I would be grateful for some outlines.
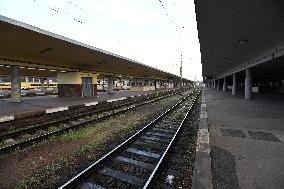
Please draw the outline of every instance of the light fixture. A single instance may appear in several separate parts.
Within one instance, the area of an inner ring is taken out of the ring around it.
[[[50,70],[48,71],[55,72],[56,72],[56,70]]]
[[[3,67],[5,65],[0,65],[0,67]]]
[[[61,71],[60,72],[64,73],[68,71],[63,70]]]
[[[43,71],[47,69],[44,68],[40,68],[37,70]]]
[[[50,48],[45,48],[47,49],[42,49],[44,50],[40,51],[41,54],[45,53],[49,51],[52,51],[54,49]]]
[[[246,39],[241,39],[238,41],[239,45],[243,45],[247,43],[249,41]]]
[[[11,66],[7,65],[5,66],[8,68]]]
[[[29,67],[26,69],[33,70],[36,68],[30,67]]]
[[[231,59],[228,58],[224,58],[224,61],[227,62]]]
[[[20,69],[24,69],[26,67],[20,67]]]

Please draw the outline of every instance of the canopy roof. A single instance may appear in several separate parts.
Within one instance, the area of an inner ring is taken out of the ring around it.
[[[162,79],[171,79],[176,81],[180,81],[180,77],[176,75],[154,68],[133,60],[79,42],[35,27],[19,22],[0,15],[0,64],[19,65],[23,67],[35,67],[35,70],[29,70],[23,69],[23,73],[28,75],[35,74],[41,76],[46,75],[51,76],[55,76],[56,72],[43,71],[38,70],[38,68],[46,68],[47,70],[68,71],[79,71],[97,73],[105,75],[121,75],[145,78]],[[0,74],[7,72],[2,66],[0,69]]]

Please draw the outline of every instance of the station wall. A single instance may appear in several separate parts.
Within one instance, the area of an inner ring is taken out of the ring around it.
[[[83,95],[83,87],[82,78],[84,77],[88,77],[92,78],[92,82],[93,94],[91,95],[95,96],[97,93],[97,74],[80,72],[68,72],[64,73],[59,73],[57,74],[58,88],[58,94],[60,97],[64,97],[73,96],[82,97]]]

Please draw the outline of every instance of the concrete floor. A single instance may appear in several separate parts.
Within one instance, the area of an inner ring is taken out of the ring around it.
[[[109,94],[106,92],[98,92],[97,96],[91,97],[83,97],[85,98],[77,97],[70,97],[60,98],[56,95],[43,96],[27,97],[22,97],[22,102],[20,103],[15,103],[10,101],[12,100],[8,99],[0,99],[0,116],[8,115],[18,113],[27,112],[31,112],[39,110],[45,110],[48,108],[59,107],[79,105],[90,102],[96,102],[103,101],[111,99],[115,99],[123,97],[134,96],[141,94],[147,93],[149,92],[135,91],[130,91],[126,90],[124,91],[116,91],[115,90],[113,94]]]
[[[210,144],[212,149],[211,153],[213,182],[214,188],[271,189],[284,189],[284,94],[253,94],[253,100],[244,100],[243,93],[233,97],[229,92],[225,93],[209,88],[204,89],[208,114],[208,118],[210,137]]]

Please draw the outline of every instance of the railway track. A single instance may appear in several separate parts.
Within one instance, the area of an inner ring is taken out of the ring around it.
[[[0,135],[0,143],[2,146],[0,149],[0,154],[10,152],[16,149],[22,148],[28,146],[46,139],[52,136],[61,134],[67,132],[67,131],[89,126],[108,118],[138,107],[147,104],[178,94],[180,94],[176,92],[171,94],[163,95],[144,101],[132,102],[128,102],[124,104],[118,105],[114,107],[110,107],[102,110],[95,110],[88,112],[69,118],[65,118],[49,123],[39,125],[32,127],[28,127],[17,131],[5,133]],[[14,144],[5,145],[5,140],[16,141]]]
[[[195,102],[199,95],[200,91],[195,91],[185,97],[135,134],[91,165],[60,187],[60,189],[71,188],[93,189],[116,188],[147,188],[151,187],[152,181],[160,170],[161,166],[171,147],[178,135]]]

